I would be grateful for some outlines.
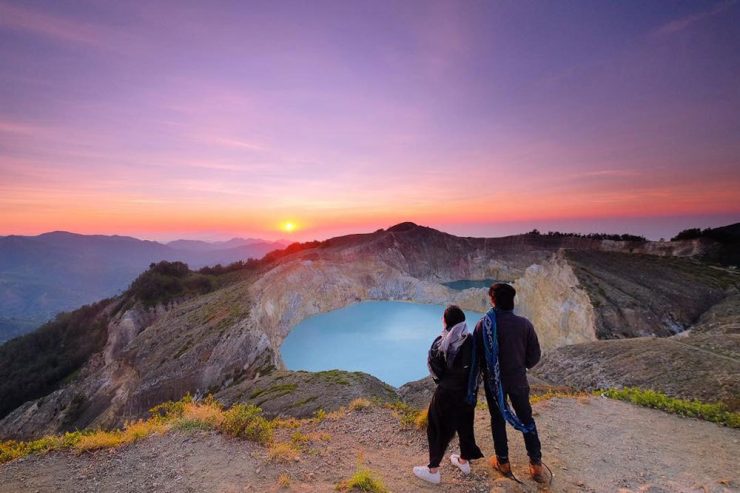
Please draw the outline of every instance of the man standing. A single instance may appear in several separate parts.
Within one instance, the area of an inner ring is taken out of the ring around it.
[[[516,429],[522,432],[530,462],[529,471],[534,481],[545,482],[541,460],[541,447],[529,400],[529,388],[526,371],[538,363],[541,353],[536,333],[530,321],[513,313],[516,290],[506,283],[496,283],[489,288],[489,296],[492,308],[476,325],[474,336],[478,366],[483,373],[484,387],[490,415],[495,452],[496,456],[490,459],[492,467],[507,476],[512,473],[508,457],[508,444],[506,430],[507,421]],[[468,399],[474,400],[473,392],[476,384],[471,382]],[[513,408],[513,413],[506,402],[507,396]]]

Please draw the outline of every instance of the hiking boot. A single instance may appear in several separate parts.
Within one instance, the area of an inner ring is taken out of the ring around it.
[[[530,463],[529,468],[529,472],[532,479],[539,483],[545,483],[546,481],[542,464],[540,463]]]
[[[496,456],[494,456],[489,459],[490,466],[495,470],[506,476],[511,475],[511,464],[507,461],[503,462]]]

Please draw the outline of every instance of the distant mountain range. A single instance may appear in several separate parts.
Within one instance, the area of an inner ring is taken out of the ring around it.
[[[192,268],[218,264],[226,264],[249,258],[260,258],[270,251],[287,246],[287,241],[269,241],[251,238],[235,238],[227,241],[211,242],[192,240],[177,240],[165,244],[124,236],[84,235],[59,231],[33,236],[0,236],[0,342],[29,331],[61,311],[68,310],[118,293],[126,288],[132,280],[153,262],[164,260],[185,262]]]

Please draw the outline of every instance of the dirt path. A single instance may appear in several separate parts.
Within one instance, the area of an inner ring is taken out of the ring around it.
[[[268,461],[266,449],[252,443],[231,439],[212,432],[174,432],[114,450],[76,456],[65,452],[27,458],[0,466],[0,492],[199,492],[261,492],[265,491],[332,492],[337,482],[351,475],[359,459],[379,476],[392,492],[517,492],[521,491],[644,492],[714,492],[737,491],[740,485],[736,459],[740,453],[740,431],[601,398],[554,399],[534,405],[542,440],[545,461],[556,474],[551,488],[541,488],[526,478],[526,457],[520,435],[510,431],[511,457],[515,474],[525,481],[524,488],[490,470],[483,459],[473,466],[473,473],[465,478],[447,462],[443,467],[442,486],[425,485],[410,474],[411,466],[426,463],[426,440],[423,432],[401,430],[395,417],[388,410],[374,408],[350,413],[339,419],[303,425],[300,431],[329,433],[329,440],[312,442],[296,462],[277,464]],[[487,456],[493,452],[486,410],[477,412],[476,426],[479,444]],[[276,483],[281,473],[290,476],[290,486],[281,490]],[[281,430],[278,438],[287,439],[294,430]]]

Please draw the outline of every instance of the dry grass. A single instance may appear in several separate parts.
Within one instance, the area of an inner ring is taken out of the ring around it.
[[[279,442],[271,445],[268,450],[268,457],[269,461],[286,463],[295,462],[300,459],[300,451],[297,446],[291,443]]]
[[[309,439],[313,442],[320,441],[327,442],[331,440],[332,436],[332,435],[326,432],[315,432],[309,434]]]
[[[300,420],[295,418],[289,417],[291,418],[276,418],[272,420],[272,424],[274,428],[294,428],[292,429],[298,428],[304,424],[306,420]]]
[[[308,444],[311,441],[311,437],[309,435],[296,431],[291,436],[291,443],[298,447]]]
[[[357,398],[350,402],[349,406],[349,410],[354,411],[360,411],[369,408],[371,404],[370,400],[363,398]]]
[[[21,442],[15,441],[0,442],[0,464],[32,454],[48,452],[54,450],[70,449],[79,452],[84,452],[117,447],[131,443],[154,434],[163,433],[171,429],[186,430],[203,430],[216,429],[225,433],[266,444],[272,440],[273,424],[261,416],[261,410],[253,406],[236,405],[227,411],[216,401],[209,396],[201,402],[196,402],[187,394],[181,401],[160,404],[151,410],[152,418],[129,423],[121,430],[88,430],[54,436],[46,436],[37,440]],[[289,420],[290,426],[294,426],[297,420]]]
[[[581,402],[590,398],[591,394],[584,392],[564,390],[547,390],[545,393],[530,395],[530,403],[533,404],[540,402],[549,400],[553,398],[577,398]]]
[[[123,430],[105,431],[99,431],[89,434],[81,436],[71,447],[78,452],[83,452],[115,447],[132,443],[151,435],[166,432],[169,426],[156,420],[149,420],[145,421],[139,421],[127,424]]]
[[[290,487],[291,482],[290,477],[288,474],[284,473],[278,477],[277,482],[277,486],[282,489],[282,488],[286,488]]]

